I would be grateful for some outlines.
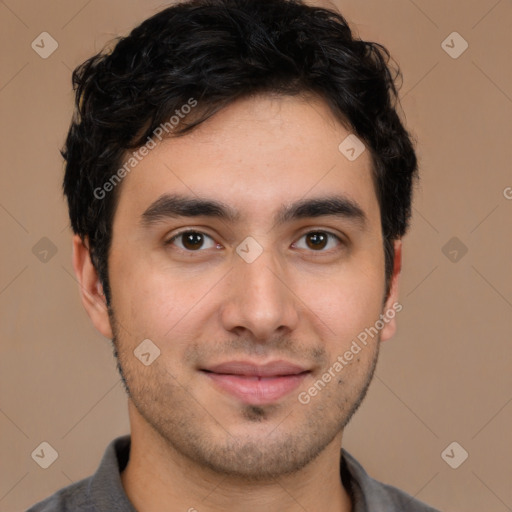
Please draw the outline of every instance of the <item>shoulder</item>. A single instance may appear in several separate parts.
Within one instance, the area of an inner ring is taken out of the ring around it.
[[[91,476],[59,490],[54,494],[35,504],[25,512],[97,512],[87,497],[88,493],[87,491],[90,485]]]
[[[378,510],[384,512],[391,512],[395,511],[406,512],[438,512],[440,511],[422,502],[405,492],[393,486],[378,481],[369,476],[361,465],[354,457],[344,450],[342,450],[342,462],[350,474],[350,482],[355,501],[361,501],[361,507],[356,506],[354,511]]]
[[[125,467],[129,457],[130,445],[130,436],[123,436],[113,440],[106,449],[97,471],[91,476],[83,479],[64,488],[29,508],[26,512],[97,512],[101,511],[114,512],[134,512],[122,486],[120,473]]]

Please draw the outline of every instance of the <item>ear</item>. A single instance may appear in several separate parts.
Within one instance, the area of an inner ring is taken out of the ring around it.
[[[107,338],[112,339],[113,335],[108,314],[106,301],[98,274],[91,260],[87,240],[85,242],[77,235],[73,235],[73,256],[72,256],[74,272],[80,285],[80,291],[82,302],[94,326],[101,334]]]
[[[398,302],[399,278],[401,270],[402,258],[402,240],[394,240],[394,259],[393,270],[391,278],[389,295],[385,303],[384,309],[382,314],[385,325],[381,332],[380,341],[386,341],[393,337],[396,332],[396,315],[402,310],[403,306]]]

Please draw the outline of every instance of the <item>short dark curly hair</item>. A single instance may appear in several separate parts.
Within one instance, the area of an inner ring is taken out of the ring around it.
[[[402,237],[407,229],[410,216],[413,179],[417,176],[417,161],[411,136],[403,125],[396,111],[398,96],[397,79],[402,77],[399,67],[390,65],[390,54],[384,46],[356,38],[342,15],[328,9],[305,4],[300,0],[189,0],[168,7],[140,24],[127,37],[119,38],[113,49],[100,52],[76,68],[72,77],[76,98],[75,112],[62,154],[66,161],[63,189],[67,199],[72,230],[87,242],[91,258],[100,278],[108,306],[110,302],[107,262],[112,236],[113,219],[121,187],[112,187],[108,194],[96,192],[120,169],[128,150],[142,147],[159,127],[194,97],[197,105],[176,127],[169,136],[182,136],[237,99],[260,93],[290,95],[313,93],[325,101],[339,121],[364,141],[372,156],[374,184],[380,207],[386,264],[385,269],[388,293],[394,258],[393,241]]]

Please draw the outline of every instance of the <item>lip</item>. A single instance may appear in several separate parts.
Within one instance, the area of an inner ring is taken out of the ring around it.
[[[308,374],[310,370],[286,361],[279,360],[260,365],[251,362],[241,361],[232,361],[219,364],[202,370],[205,376],[212,381],[216,388],[233,396],[248,404],[261,405],[274,402],[287,395],[297,388]]]

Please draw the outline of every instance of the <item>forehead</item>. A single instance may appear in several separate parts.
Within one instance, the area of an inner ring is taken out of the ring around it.
[[[220,111],[186,135],[164,139],[151,150],[123,180],[116,216],[141,216],[148,206],[164,194],[178,194],[193,197],[213,198],[231,206],[239,219],[255,217],[261,220],[278,212],[282,204],[310,197],[340,194],[359,205],[370,218],[379,214],[373,182],[370,151],[365,150],[354,160],[349,160],[342,150],[350,131],[336,120],[327,105],[317,97],[257,96],[247,99],[239,100]]]

